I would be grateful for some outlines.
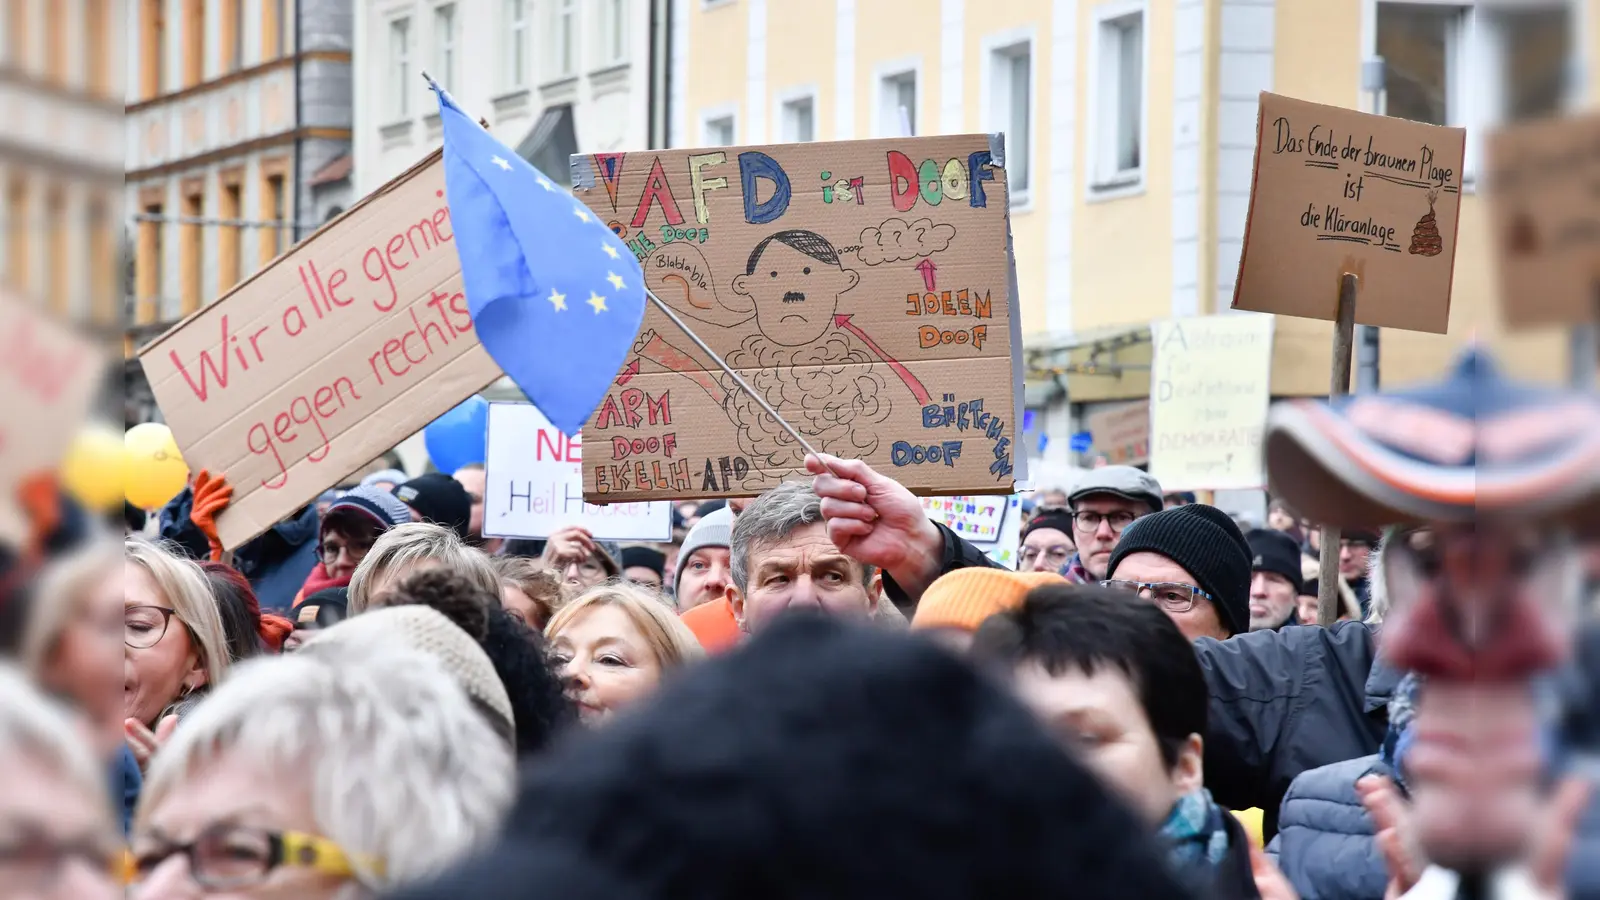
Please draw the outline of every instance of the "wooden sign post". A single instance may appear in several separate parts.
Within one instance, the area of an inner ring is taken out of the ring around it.
[[[1329,401],[1348,394],[1356,323],[1443,334],[1447,331],[1466,132],[1261,93],[1252,194],[1232,308],[1335,321]],[[1338,618],[1340,527],[1389,523],[1321,523],[1319,622],[1328,626]]]

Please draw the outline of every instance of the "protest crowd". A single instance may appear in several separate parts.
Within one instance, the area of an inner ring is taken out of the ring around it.
[[[1252,443],[1271,497],[1264,522],[1238,518],[1148,470],[1108,464],[1080,470],[1070,484],[1027,484],[1012,475],[1015,429],[1001,376],[991,394],[938,404],[900,363],[853,363],[866,373],[817,386],[808,341],[844,354],[884,353],[849,316],[812,305],[863,278],[814,232],[789,228],[762,238],[732,282],[769,334],[744,346],[755,385],[682,363],[694,339],[644,330],[641,273],[625,244],[582,209],[550,238],[558,270],[581,251],[599,260],[611,297],[541,283],[507,218],[530,229],[574,203],[519,158],[526,207],[492,209],[490,153],[513,155],[441,95],[450,214],[464,297],[487,355],[468,358],[460,386],[492,359],[563,436],[587,429],[591,458],[632,447],[596,435],[610,421],[673,425],[673,447],[695,444],[706,473],[610,465],[606,489],[670,493],[670,539],[617,541],[578,512],[538,535],[513,536],[492,523],[494,437],[479,422],[467,452],[406,467],[397,451],[377,456],[286,515],[265,515],[271,489],[319,477],[317,465],[439,399],[358,383],[376,412],[317,444],[291,412],[265,418],[276,439],[226,471],[199,465],[151,509],[129,504],[118,522],[83,506],[51,478],[29,478],[19,493],[28,539],[0,557],[0,900],[1479,900],[1479,898],[1600,898],[1600,405],[1592,395],[1510,379],[1474,344],[1440,380],[1335,399],[1275,404]],[[1017,487],[1018,544],[1007,566],[929,512],[927,471],[975,471],[1005,490]],[[591,359],[572,359],[559,380],[539,367],[515,320],[532,307]],[[985,149],[943,168],[975,217],[1004,184]],[[886,396],[921,390],[895,421],[951,426],[913,449],[893,449]],[[202,420],[226,385],[151,379],[199,397],[171,421]],[[657,381],[610,409],[612,387],[634,378],[680,378],[675,409]],[[745,183],[778,181],[779,164],[759,152]],[[221,459],[223,441],[185,439],[184,455]],[[610,504],[587,472],[578,508]],[[537,302],[502,315],[484,297]]]
[[[36,578],[5,596],[3,635],[16,660],[0,669],[0,753],[12,787],[0,797],[0,895],[34,897],[407,897],[1453,897],[1459,885],[1518,878],[1529,896],[1600,897],[1600,816],[1582,765],[1595,737],[1593,629],[1585,623],[1598,572],[1579,538],[1600,498],[1593,484],[1505,507],[1453,508],[1432,499],[1430,482],[1450,473],[1413,455],[1381,482],[1356,478],[1346,446],[1404,451],[1337,415],[1324,433],[1275,418],[1268,436],[1278,489],[1266,527],[1250,528],[1126,465],[1089,469],[1075,486],[1031,495],[1016,570],[1004,569],[931,517],[907,488],[858,460],[811,455],[804,477],[743,500],[675,504],[671,543],[619,546],[572,526],[535,541],[484,536],[482,466],[410,477],[386,460],[225,556],[214,525],[234,488],[208,471],[146,522],[130,508],[122,544],[60,494],[29,506],[36,546],[53,550]],[[1355,521],[1379,511],[1377,527],[1341,537],[1339,621],[1317,625],[1315,521]],[[1454,415],[1498,375],[1475,350],[1446,382],[1394,397]],[[1486,388],[1528,409],[1573,399],[1494,382]],[[1578,431],[1556,457],[1595,452],[1597,435]],[[1515,459],[1519,478],[1551,476],[1540,459]],[[11,585],[32,564],[24,553],[11,562]]]

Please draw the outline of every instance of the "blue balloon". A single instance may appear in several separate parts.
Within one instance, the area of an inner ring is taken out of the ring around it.
[[[480,395],[474,395],[424,428],[425,447],[433,463],[440,472],[451,474],[466,465],[484,463],[486,456],[486,435],[488,402]]]

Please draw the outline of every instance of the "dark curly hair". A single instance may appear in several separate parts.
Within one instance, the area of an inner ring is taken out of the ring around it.
[[[564,692],[564,685],[547,658],[542,637],[500,606],[500,598],[490,595],[457,573],[441,569],[425,569],[408,575],[393,589],[388,605],[423,605],[436,609],[469,634],[485,650],[510,698],[514,715],[517,756],[527,758],[540,753],[560,731],[575,720],[575,713]]]

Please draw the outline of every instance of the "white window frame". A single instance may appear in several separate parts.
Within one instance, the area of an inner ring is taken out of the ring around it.
[[[547,82],[558,82],[576,77],[582,64],[580,9],[582,5],[578,0],[543,0],[542,5],[547,9],[548,36],[545,41],[547,57],[545,76]],[[564,16],[569,16],[571,25],[570,66],[564,68],[560,65],[562,52],[561,25]]]
[[[520,90],[529,87],[532,56],[529,45],[529,36],[532,30],[532,18],[535,13],[535,0],[501,0],[502,28],[504,38],[502,48],[501,79],[506,90]],[[520,3],[521,17],[516,19],[512,3]],[[518,53],[521,54],[521,72],[518,71]]]
[[[1114,199],[1144,193],[1151,149],[1149,142],[1150,40],[1150,12],[1147,0],[1123,0],[1094,8],[1090,37],[1088,158],[1085,170],[1089,200]],[[1106,161],[1115,155],[1116,128],[1105,125],[1105,104],[1116,102],[1106,93],[1115,86],[1105,84],[1103,53],[1103,32],[1112,22],[1133,15],[1141,15],[1141,81],[1139,121],[1140,164],[1136,169],[1111,171]]]
[[[431,64],[435,69],[429,73],[447,90],[456,91],[462,87],[457,82],[459,74],[459,42],[461,5],[456,2],[442,2],[434,5],[430,11],[430,36],[433,47]],[[439,30],[445,10],[448,10],[448,34],[440,35]]]
[[[1038,181],[1037,137],[1040,121],[1038,114],[1038,44],[1036,30],[1030,26],[987,35],[981,40],[980,115],[983,130],[990,133],[1008,131],[1010,110],[1010,85],[998,78],[998,67],[1003,61],[1009,63],[1019,49],[1025,48],[1028,55],[1028,123],[1027,146],[1023,149],[1027,175],[1027,186],[1019,189],[1010,186],[1010,165],[1014,152],[1012,136],[1008,133],[1005,147],[1007,159],[1009,203],[1013,213],[1032,210],[1034,190]]]
[[[898,103],[890,103],[890,83],[900,81],[909,76],[914,87],[916,109],[912,111],[912,132],[917,133],[926,133],[921,108],[924,104],[923,60],[918,56],[882,63],[875,67],[873,74],[873,137],[903,137]]]
[[[703,147],[728,146],[737,146],[741,139],[739,110],[737,104],[725,104],[718,106],[702,109],[698,117],[699,135],[699,145]],[[732,123],[731,133],[732,139],[728,145],[713,144],[709,134],[711,124],[725,119]]]
[[[728,7],[733,5],[736,0],[701,0],[701,6],[702,10],[712,10],[724,7]]]
[[[1482,0],[1405,0],[1415,5],[1428,5],[1459,9],[1464,13],[1453,37],[1447,61],[1447,125],[1467,129],[1462,185],[1467,192],[1475,190],[1486,134],[1503,122],[1504,102],[1499,75],[1502,65],[1501,42],[1495,40],[1491,29],[1482,25],[1477,14],[1483,5]],[[1363,0],[1363,60],[1376,59],[1378,52],[1378,9],[1381,4],[1397,0]],[[1581,57],[1585,52],[1584,31],[1574,31],[1573,51]],[[1566,0],[1575,27],[1582,22],[1581,8]],[[1387,97],[1385,91],[1379,95],[1377,112],[1387,114]],[[1577,86],[1569,84],[1567,102],[1569,108],[1576,100]],[[1363,92],[1363,103],[1371,104],[1371,95]]]
[[[387,70],[390,82],[385,92],[388,117],[391,122],[408,121],[414,114],[411,104],[416,76],[414,69],[413,51],[415,44],[415,23],[411,14],[392,16],[386,20]],[[404,29],[397,54],[396,32],[397,26]]]
[[[818,88],[814,83],[790,88],[774,94],[772,108],[776,111],[777,121],[772,131],[782,141],[788,143],[799,142],[792,129],[790,113],[792,106],[803,101],[809,101],[811,109],[812,142],[819,140],[819,125],[817,104]]]
[[[598,0],[598,17],[599,27],[595,29],[596,59],[601,68],[608,68],[628,63],[631,56],[630,18],[635,0]],[[620,21],[620,52],[614,45]],[[614,6],[621,3],[620,20]]]

